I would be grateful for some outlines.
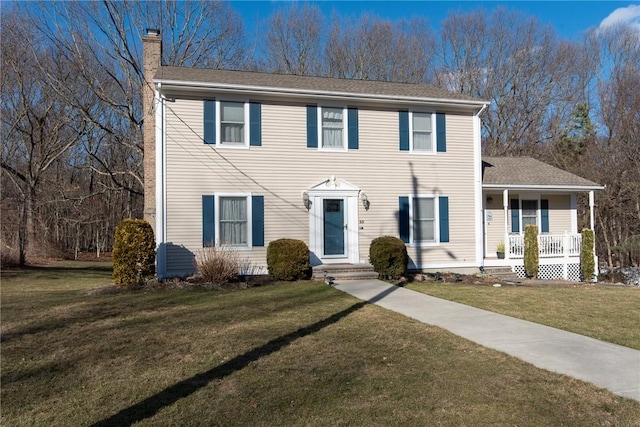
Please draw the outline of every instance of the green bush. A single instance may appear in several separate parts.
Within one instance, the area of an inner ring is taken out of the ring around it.
[[[538,231],[538,227],[534,225],[530,224],[525,227],[524,246],[524,259],[525,275],[530,278],[534,278],[538,276],[539,262]]]
[[[408,255],[406,246],[403,241],[396,237],[392,236],[383,236],[374,239],[370,244],[369,257],[370,263],[381,278],[385,278],[389,277],[398,278],[406,274],[408,263]]]
[[[147,221],[139,219],[133,219],[129,218],[122,221],[115,230],[115,241],[112,255],[113,265],[113,277],[115,284],[122,285],[139,285],[143,284],[145,279],[153,277],[155,273],[155,242],[153,230]]]
[[[270,242],[267,248],[267,264],[269,274],[277,280],[291,281],[309,278],[311,274],[310,255],[307,245],[301,240],[283,238]]]
[[[583,281],[591,281],[595,273],[594,244],[594,234],[593,230],[588,229],[584,229],[581,231],[582,241],[580,259],[580,266]]]

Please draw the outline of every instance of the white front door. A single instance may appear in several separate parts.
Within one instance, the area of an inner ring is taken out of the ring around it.
[[[310,200],[309,215],[309,246],[313,265],[332,263],[359,263],[358,232],[358,201],[359,189],[342,180],[331,179],[322,182],[306,191]]]

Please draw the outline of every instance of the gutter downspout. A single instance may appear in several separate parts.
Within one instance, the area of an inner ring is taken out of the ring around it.
[[[157,252],[156,259],[156,274],[159,279],[163,279],[166,275],[167,270],[166,262],[167,258],[166,247],[166,179],[165,138],[165,124],[166,120],[165,107],[165,99],[162,93],[161,83],[157,83],[155,93],[155,178],[155,204],[156,213],[155,217],[156,247]]]
[[[474,151],[474,185],[476,213],[475,218],[476,240],[476,264],[480,266],[480,270],[484,272],[485,246],[484,242],[485,230],[485,214],[483,204],[482,173],[481,138],[481,125],[480,116],[487,107],[488,104],[484,104],[473,117],[474,143],[473,147]]]

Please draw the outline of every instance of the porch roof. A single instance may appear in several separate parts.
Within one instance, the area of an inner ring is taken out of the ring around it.
[[[529,157],[482,157],[483,189],[530,189],[582,191],[605,189],[601,185],[533,158]]]

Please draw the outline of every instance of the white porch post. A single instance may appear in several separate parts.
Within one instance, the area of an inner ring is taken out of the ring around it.
[[[508,238],[509,234],[508,229],[508,199],[509,195],[508,189],[503,189],[503,200],[504,222],[504,235],[505,255],[505,259],[510,259],[510,247]]]
[[[578,219],[577,206],[577,193],[573,192],[572,192],[570,196],[571,223],[571,233],[576,234],[578,233],[578,222],[577,217]]]
[[[594,230],[594,222],[595,224],[594,217],[594,191],[592,190],[590,191],[589,192],[589,197],[590,217],[590,226],[591,230]]]
[[[599,273],[599,261],[595,249],[595,229],[594,208],[595,204],[594,199],[594,192],[592,189],[589,193],[590,220],[590,227],[594,234],[594,245],[592,249],[594,258],[595,270],[594,272],[597,279]],[[584,244],[584,242],[581,243]]]
[[[568,280],[568,274],[569,254],[570,236],[566,231],[563,237],[563,255],[564,259],[563,266],[563,278],[564,280]]]

